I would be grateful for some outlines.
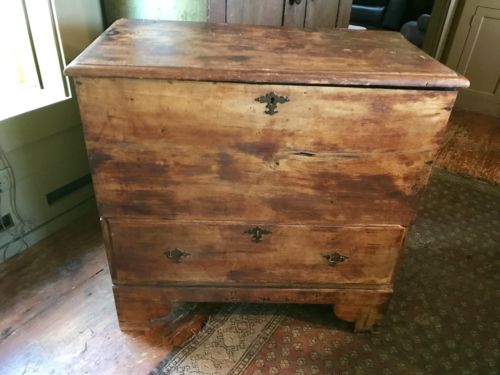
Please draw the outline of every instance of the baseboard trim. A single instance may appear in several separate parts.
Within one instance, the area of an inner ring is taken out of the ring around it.
[[[3,263],[3,252],[7,249],[4,259],[7,260],[27,249],[25,243],[29,244],[28,248],[67,225],[71,222],[80,217],[93,211],[95,211],[97,217],[97,211],[95,197],[93,196],[71,207],[43,223],[31,229],[29,232],[25,233],[24,241],[19,237],[14,242],[5,244],[0,247],[0,263]]]

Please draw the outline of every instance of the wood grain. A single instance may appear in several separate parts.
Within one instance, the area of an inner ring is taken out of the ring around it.
[[[425,186],[433,156],[439,144],[455,96],[455,92],[342,88],[330,87],[282,86],[101,79],[80,79],[77,87],[96,194],[101,213],[104,217],[139,216],[184,220],[245,220],[272,223],[319,224],[327,222],[335,224],[383,224],[408,225],[414,215],[421,189]],[[254,99],[270,91],[289,96],[291,102],[280,105],[275,116],[264,115],[265,106]]]
[[[452,88],[469,86],[467,80],[433,59],[407,41],[398,33],[387,32],[334,30],[327,33],[311,33],[289,28],[273,28],[257,26],[165,21],[118,20],[85,51],[65,69],[66,74],[73,76],[99,76],[214,81],[267,82],[286,83],[410,87],[445,87]]]
[[[339,8],[339,4],[340,0],[307,0],[307,8],[305,21],[304,25],[307,30],[334,29],[337,24],[337,19]]]
[[[348,28],[351,15],[351,12],[353,0],[340,0],[337,18],[337,22],[336,27],[339,28]]]
[[[288,0],[285,3],[284,11],[283,26],[290,27],[294,27],[302,29],[304,26],[306,12],[306,8],[307,2],[306,0],[300,2],[300,4],[296,4],[295,1],[291,2]]]
[[[359,332],[368,331],[382,322],[384,312],[392,293],[392,288],[354,288],[350,289],[340,288],[335,289],[321,288],[302,289],[298,288],[271,288],[217,287],[156,287],[134,286],[119,286],[114,288],[115,297],[122,301],[119,308],[127,310],[129,315],[143,315],[141,305],[135,302],[139,300],[150,301],[180,301],[203,302],[214,301],[223,302],[272,303],[330,304],[334,304],[334,311],[337,317],[355,323],[355,330]]]
[[[205,305],[188,309],[174,309],[175,315],[169,319],[157,315],[149,332],[122,333],[119,328],[113,299],[112,288],[96,212],[79,219],[68,227],[48,237],[21,254],[0,265],[0,375],[25,374],[145,374],[152,370],[174,347],[180,345],[192,336],[194,331],[199,330],[208,317],[209,311]],[[188,315],[181,313],[188,310]]]
[[[173,302],[164,298],[146,298],[141,293],[134,296],[124,296],[121,294],[116,292],[117,288],[113,287],[116,308],[120,329],[126,331],[146,331],[154,326],[156,322],[160,321],[171,314],[173,306]]]
[[[226,22],[228,23],[245,24],[275,26],[281,26],[283,17],[283,0],[254,0],[250,1],[244,0],[226,0]]]
[[[6,263],[0,264],[0,321],[0,340],[8,338],[34,319],[43,311],[48,309],[53,305],[60,303],[72,290],[77,288],[88,280],[103,272],[105,265],[104,252],[101,257],[96,255],[97,250],[101,250],[101,241],[99,235],[99,227],[96,219],[92,220],[79,219],[71,228],[57,235],[52,236],[29,249],[20,256],[13,258]],[[64,283],[58,281],[61,277],[71,275]]]
[[[199,285],[213,284],[226,285],[302,285],[363,284],[378,285],[390,283],[405,233],[402,227],[324,227],[269,225],[262,226],[268,233],[258,242],[246,231],[257,226],[249,224],[193,223],[110,220],[116,276],[114,282],[121,285],[126,284],[157,285],[168,283]],[[177,248],[189,254],[178,263],[166,257],[166,252]],[[335,266],[330,265],[324,256],[337,252],[348,258]]]
[[[104,217],[103,230],[115,287],[114,294],[122,329],[148,329],[164,319],[176,301],[332,303],[338,316],[354,323],[357,331],[369,330],[381,321],[390,296],[394,272],[406,230],[413,218],[459,87],[468,86],[468,81],[430,58],[394,33],[333,31],[322,33],[253,26],[119,20],[67,69],[68,74],[77,76],[76,84],[99,210]],[[267,8],[245,1],[229,0],[226,21],[280,23],[273,18],[284,2],[265,2]],[[309,0],[306,12],[310,27],[333,27],[337,21],[338,1]],[[257,244],[249,234],[259,225],[266,235]],[[326,261],[329,254],[342,259],[334,267]],[[184,255],[181,263],[173,254]]]
[[[354,322],[354,332],[365,332],[370,331],[376,326],[380,325],[383,321],[391,296],[383,293],[378,293],[371,296],[373,298],[360,298],[354,293],[346,294],[342,298],[338,298],[333,307],[334,314],[345,321]]]
[[[217,23],[225,23],[226,21],[226,0],[208,0],[207,7],[208,5],[208,22]]]

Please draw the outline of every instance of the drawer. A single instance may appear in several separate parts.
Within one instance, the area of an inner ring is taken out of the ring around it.
[[[294,225],[258,225],[250,224],[186,223],[109,220],[109,230],[112,247],[112,274],[116,284],[145,284],[180,283],[184,285],[233,284],[309,285],[360,284],[380,285],[390,283],[394,268],[397,262],[405,232],[404,228],[397,226],[363,227],[337,227]]]
[[[446,123],[455,93],[442,91],[375,89],[310,86],[268,85],[148,80],[80,78],[78,92],[95,188],[101,214],[106,217],[145,216],[159,219],[252,221],[297,224],[318,224],[329,222],[340,224],[408,224],[412,218],[421,189],[426,183],[432,158]],[[288,98],[288,102],[278,103],[274,115],[265,114],[266,104],[254,100],[272,92]]]

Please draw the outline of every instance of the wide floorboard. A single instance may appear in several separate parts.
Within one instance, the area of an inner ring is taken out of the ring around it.
[[[119,330],[115,312],[110,279],[96,214],[80,219],[64,230],[48,238],[21,255],[0,266],[0,374],[146,374],[170,352],[172,343],[154,335],[124,334]]]

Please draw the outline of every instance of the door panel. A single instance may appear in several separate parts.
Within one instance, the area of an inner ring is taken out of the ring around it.
[[[304,28],[304,20],[306,12],[306,8],[307,0],[302,0],[299,5],[294,1],[285,0],[284,20],[283,25],[291,27]]]
[[[252,24],[257,25],[280,26],[282,25],[283,13],[283,0],[254,0],[250,1],[246,0],[227,0],[227,6],[226,15],[227,23]]]
[[[305,26],[306,29],[311,30],[332,29],[336,27],[339,5],[339,0],[308,0],[306,13]]]
[[[208,22],[217,23],[225,23],[226,21],[226,0],[208,0],[207,4],[208,8],[208,14],[207,18]]]
[[[471,85],[467,93],[459,100],[466,103],[469,101],[474,102],[480,102],[500,105],[500,91],[499,86],[500,80],[500,48],[491,48],[498,44],[498,40],[500,36],[500,9],[492,9],[483,7],[479,7],[474,16],[469,34],[459,63],[458,70],[469,78]]]
[[[353,0],[340,0],[339,5],[337,19],[336,27],[339,28],[348,28],[350,19],[351,11]]]
[[[460,92],[457,101],[457,107],[473,110],[493,115],[500,116],[500,49],[496,48],[500,37],[500,2],[489,0],[477,0],[467,3],[462,12],[457,31],[454,37],[447,62],[448,65],[467,77],[471,83],[470,88]]]
[[[301,28],[312,30],[329,29],[337,27],[344,28],[348,28],[352,3],[352,0],[297,0],[273,0],[208,0],[208,21],[213,22],[223,23],[221,22],[276,26],[283,26]]]

